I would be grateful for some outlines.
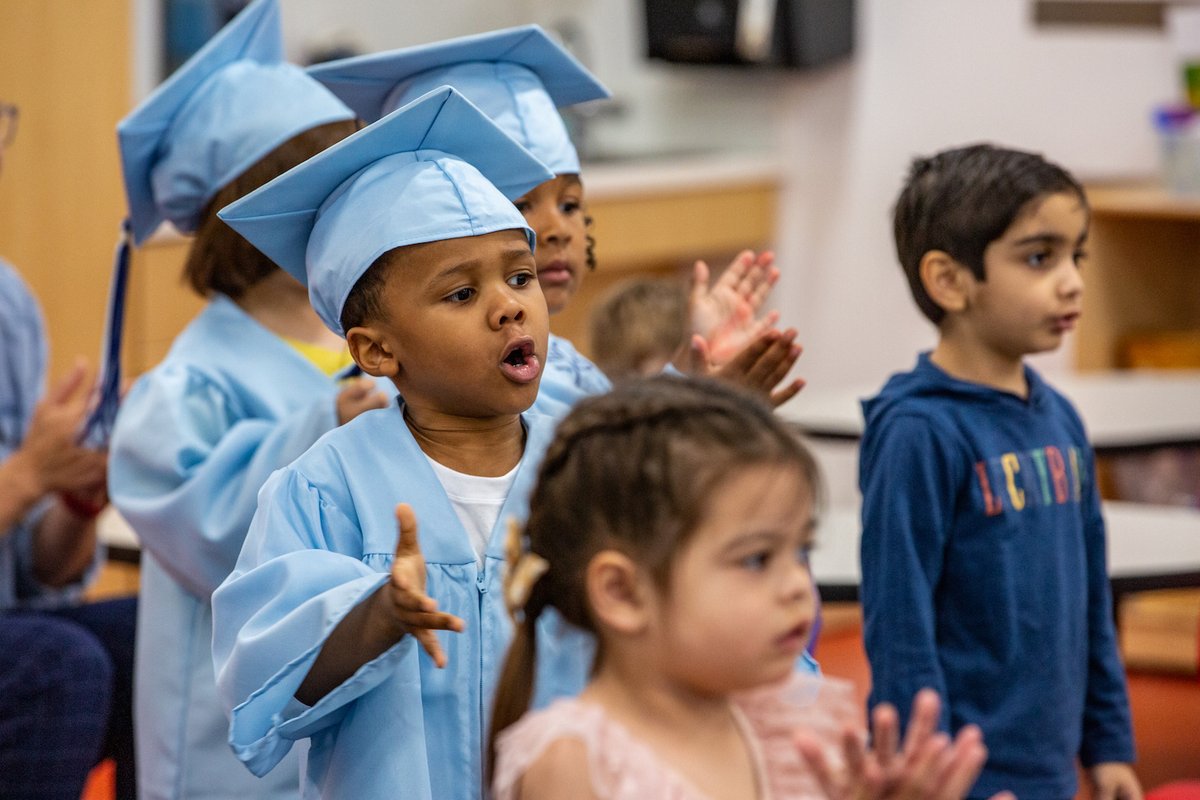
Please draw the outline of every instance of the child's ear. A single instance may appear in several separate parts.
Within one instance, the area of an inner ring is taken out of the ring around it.
[[[919,275],[925,291],[938,306],[948,313],[963,311],[967,305],[970,273],[967,268],[944,251],[930,250],[922,256],[919,266]]]
[[[370,326],[356,326],[345,333],[350,354],[359,367],[367,374],[376,377],[394,378],[400,370],[400,360],[392,341],[385,337],[377,328]]]
[[[636,635],[645,631],[650,621],[649,613],[652,602],[652,590],[642,570],[625,554],[612,550],[604,550],[595,555],[589,563],[584,576],[589,606],[597,624],[627,635]]]

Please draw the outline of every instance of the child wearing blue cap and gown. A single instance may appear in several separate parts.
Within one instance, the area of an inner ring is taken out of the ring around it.
[[[257,779],[239,764],[228,745],[228,721],[217,699],[211,652],[211,594],[233,568],[255,508],[258,490],[272,471],[290,462],[327,431],[364,410],[385,405],[390,395],[365,378],[342,387],[332,374],[350,362],[343,341],[328,332],[312,310],[303,287],[216,218],[216,210],[356,130],[353,112],[297,67],[284,63],[277,1],[260,0],[246,9],[118,126],[133,239],[142,243],[165,218],[194,237],[185,268],[185,279],[210,302],[177,338],[164,361],[135,384],[119,410],[111,443],[110,491],[115,505],[138,533],[142,548],[136,687],[137,739],[142,798],[296,797],[299,783],[298,759],[293,757],[266,779]]]
[[[551,315],[563,310],[576,292],[586,271],[595,267],[592,239],[589,234],[580,161],[557,108],[609,97],[609,91],[580,63],[536,25],[527,25],[387,52],[349,58],[310,67],[308,72],[351,106],[362,119],[372,121],[441,85],[453,86],[493,119],[496,124],[556,174],[515,201],[537,236],[538,277]],[[675,362],[688,371],[701,371],[769,393],[776,406],[793,397],[803,384],[799,379],[779,385],[799,355],[794,330],[783,332],[771,328],[779,316],[774,312],[757,321],[752,318],[778,276],[771,254],[741,253],[709,290],[707,265],[697,262],[689,295],[689,322],[694,332],[689,353],[676,355]],[[584,396],[606,392],[613,386],[606,375],[564,338],[550,334],[550,349],[537,405],[559,413]]]
[[[511,628],[501,596],[505,520],[524,517],[526,499],[556,419],[531,412],[546,356],[549,317],[537,280],[533,233],[509,199],[550,178],[550,173],[460,95],[444,87],[370,126],[221,212],[221,217],[308,286],[311,300],[327,326],[345,335],[357,363],[369,374],[389,377],[400,392],[396,403],[331,432],[267,482],[237,567],[214,595],[214,657],[221,696],[231,714],[231,741],[240,758],[257,774],[266,773],[299,740],[307,740],[303,797],[463,800],[483,797],[482,761],[487,710]],[[591,639],[549,617],[542,628],[544,681],[537,689],[538,701],[575,693],[584,685]]]

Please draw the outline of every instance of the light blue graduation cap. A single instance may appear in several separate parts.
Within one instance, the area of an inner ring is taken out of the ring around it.
[[[536,25],[528,25],[408,48],[340,60],[310,67],[308,72],[331,89],[363,119],[371,122],[440,85],[448,85],[457,89],[556,174],[580,172],[579,159],[557,108],[611,96],[607,89],[580,63]]]
[[[300,68],[284,61],[278,0],[255,0],[118,125],[117,131],[134,238],[140,245],[165,218],[183,232],[194,232],[205,206],[216,192],[278,146],[299,133],[325,123],[354,118],[353,112]]]
[[[306,284],[315,310],[330,329],[342,334],[340,315],[346,299],[363,273],[382,255],[395,248],[418,243],[481,235],[507,229],[523,230],[532,249],[535,235],[511,201],[554,175],[455,90],[443,86],[352,135],[218,212],[219,217],[295,278]]]
[[[232,20],[118,125],[117,132],[129,212],[113,269],[99,381],[99,398],[81,433],[82,440],[99,448],[107,444],[119,405],[121,337],[130,243],[142,244],[166,218],[184,233],[194,231],[208,202],[221,188],[294,135],[327,122],[354,119],[353,112],[300,68],[284,62],[278,0],[255,0]]]

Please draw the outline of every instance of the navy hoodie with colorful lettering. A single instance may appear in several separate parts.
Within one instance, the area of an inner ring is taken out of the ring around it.
[[[860,453],[860,488],[863,495],[861,560],[864,632],[873,681],[870,704],[888,700],[906,717],[914,694],[923,687],[935,688],[943,699],[942,729],[952,732],[971,722],[981,726],[990,756],[970,796],[986,797],[1010,789],[1022,800],[1066,800],[1076,793],[1075,757],[1084,764],[1133,761],[1132,731],[1124,674],[1117,650],[1106,570],[1105,535],[1091,452],[1081,420],[1069,402],[1026,366],[1029,398],[953,378],[933,364],[925,353],[911,372],[893,375],[878,396],[863,402],[866,425]]]

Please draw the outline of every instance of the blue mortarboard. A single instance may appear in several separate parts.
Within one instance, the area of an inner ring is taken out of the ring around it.
[[[308,285],[312,305],[329,328],[341,334],[341,310],[354,284],[381,255],[399,246],[485,234],[506,229],[523,229],[532,248],[535,236],[511,201],[554,175],[459,93],[444,86],[381,119],[221,210],[218,216],[295,278]]]
[[[257,0],[249,5],[117,126],[134,242],[143,242],[165,218],[185,233],[194,231],[206,204],[222,187],[292,136],[323,123],[354,118],[353,112],[298,67],[284,62],[278,0]]]
[[[453,86],[557,174],[580,172],[579,159],[556,108],[610,96],[608,91],[589,71],[538,26],[529,25],[403,49],[340,60],[308,68],[310,74],[330,88],[364,120],[371,121],[441,85]]]

